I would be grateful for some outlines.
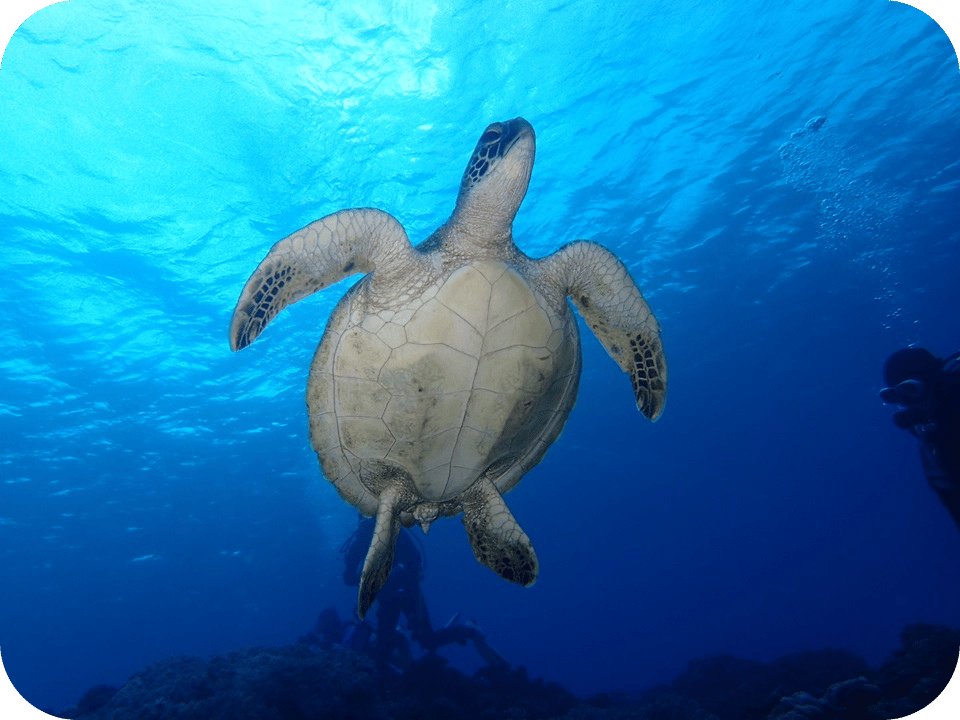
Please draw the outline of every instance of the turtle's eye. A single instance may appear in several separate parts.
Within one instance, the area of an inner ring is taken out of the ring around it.
[[[501,131],[497,128],[488,128],[481,137],[479,142],[484,144],[488,144],[493,142],[499,139],[501,135]]]

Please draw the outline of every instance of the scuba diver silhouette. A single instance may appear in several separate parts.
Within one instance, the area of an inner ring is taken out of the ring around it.
[[[391,668],[403,672],[411,665],[412,657],[409,641],[400,628],[400,615],[404,616],[412,640],[429,653],[434,653],[440,647],[454,642],[462,645],[471,640],[479,655],[488,665],[505,667],[509,664],[489,645],[480,629],[473,622],[459,623],[459,612],[443,628],[433,629],[421,588],[424,571],[424,555],[408,529],[401,528],[396,544],[394,565],[387,581],[376,599],[376,628],[363,620],[354,625],[350,638],[343,644],[371,655],[381,673],[389,672]],[[344,583],[350,586],[359,586],[363,562],[373,534],[375,522],[372,518],[362,520],[357,529],[341,548],[344,558]]]
[[[926,349],[910,347],[897,351],[888,358],[884,367],[884,381],[886,385],[880,392],[881,399],[887,403],[899,405],[901,409],[892,416],[896,426],[909,432],[917,438],[923,467],[928,481],[960,531],[960,352],[955,353],[944,360],[936,357]]]

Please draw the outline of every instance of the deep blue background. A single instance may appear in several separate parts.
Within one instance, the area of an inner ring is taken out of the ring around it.
[[[331,604],[348,617],[355,598],[340,582],[339,547],[356,517],[322,478],[307,440],[302,396],[309,360],[341,285],[291,307],[248,351],[230,354],[225,329],[242,284],[275,239],[341,207],[376,206],[393,213],[419,241],[449,214],[468,154],[487,123],[523,114],[538,132],[538,163],[514,232],[522,250],[539,256],[581,236],[605,243],[627,262],[661,322],[670,369],[668,402],[662,420],[651,426],[634,409],[628,382],[587,332],[580,400],[558,444],[506,499],[539,551],[541,576],[532,590],[509,585],[475,562],[459,521],[438,521],[425,538],[428,601],[438,623],[457,611],[477,621],[503,656],[578,693],[640,688],[671,678],[697,655],[724,652],[762,660],[800,649],[840,646],[879,664],[909,621],[960,624],[960,536],[924,482],[913,445],[877,398],[883,359],[904,344],[919,343],[944,356],[960,348],[960,76],[954,51],[938,26],[914,8],[881,0],[609,3],[353,2],[336,6],[304,0],[222,3],[74,0],[47,8],[24,24],[6,50],[0,82],[0,315],[5,321],[0,369],[0,640],[5,668],[24,696],[40,707],[65,707],[95,682],[117,683],[158,657],[294,641]],[[477,664],[468,648],[448,654],[466,670]]]

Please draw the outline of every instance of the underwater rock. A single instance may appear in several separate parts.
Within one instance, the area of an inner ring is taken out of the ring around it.
[[[703,708],[723,718],[765,718],[786,693],[804,691],[814,696],[822,695],[831,684],[861,675],[869,670],[866,661],[853,654],[842,650],[826,649],[793,653],[781,657],[769,663],[745,660],[726,655],[709,656],[692,661],[685,672],[673,681],[672,687],[677,693],[696,700]]]
[[[389,689],[392,696],[403,695],[408,702],[413,701],[414,712],[408,716],[410,720],[426,717],[425,712],[444,710],[437,718],[522,718],[526,720],[545,720],[562,716],[581,701],[556,683],[547,683],[540,679],[531,680],[524,667],[489,666],[479,669],[471,678],[448,666],[447,661],[439,655],[428,654],[395,680]],[[393,712],[390,717],[399,717]]]
[[[482,668],[471,678],[448,666],[446,660],[434,653],[414,662],[402,677],[378,677],[369,658],[345,649],[317,649],[304,642],[278,648],[253,648],[225,653],[206,660],[194,657],[179,657],[162,660],[133,675],[119,690],[102,686],[88,691],[77,705],[63,712],[60,716],[82,720],[279,720],[345,719],[442,720],[449,718],[512,718],[538,720],[560,717],[580,701],[557,684],[529,679],[525,668]]]
[[[927,706],[942,693],[957,667],[960,656],[960,630],[944,626],[917,623],[906,626],[900,633],[901,648],[893,652],[891,656],[876,673],[875,682],[882,692],[883,700],[872,708],[875,718],[894,718],[911,714]]]
[[[165,720],[170,717],[185,720],[280,720],[298,718],[347,718],[362,720],[383,717],[374,704],[377,694],[372,663],[365,657],[346,651],[324,651],[315,653],[300,644],[278,648],[252,648],[225,653],[207,661],[194,657],[177,657],[158,661],[131,677],[104,705],[86,713],[79,705],[62,716],[87,720]]]
[[[76,705],[77,714],[89,714],[103,707],[117,693],[117,688],[109,685],[98,685],[89,689],[80,699]]]
[[[960,631],[948,627],[917,623],[905,627],[901,633],[901,648],[895,651],[880,669],[846,681],[833,684],[820,698],[807,693],[798,692],[784,698],[770,714],[767,720],[882,720],[906,716],[925,708],[943,691],[957,667],[957,662],[960,655]]]
[[[874,716],[869,708],[880,699],[880,689],[861,676],[832,685],[823,698],[816,698],[805,692],[797,692],[790,696],[783,697],[777,707],[768,715],[768,720],[871,720]]]
[[[843,680],[863,675],[870,672],[868,664],[864,659],[850,652],[836,649],[813,650],[787,654],[773,661],[769,664],[778,682],[785,686],[806,690],[817,693]]]

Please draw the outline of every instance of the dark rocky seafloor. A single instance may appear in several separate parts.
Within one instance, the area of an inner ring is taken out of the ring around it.
[[[73,707],[51,714],[82,720],[380,720],[496,719],[501,720],[628,720],[864,720],[898,718],[924,708],[942,692],[956,668],[960,649],[960,630],[920,623],[906,626],[900,636],[901,646],[877,669],[870,669],[864,660],[849,652],[832,649],[794,653],[765,664],[721,654],[695,659],[673,682],[633,694],[607,693],[580,700],[557,684],[529,678],[524,668],[483,668],[471,678],[452,668],[438,655],[425,655],[400,676],[380,677],[368,657],[337,647],[325,647],[317,635],[307,635],[291,646],[245,648],[208,658],[178,657],[162,660],[133,675],[119,688],[101,685],[88,690]]]

